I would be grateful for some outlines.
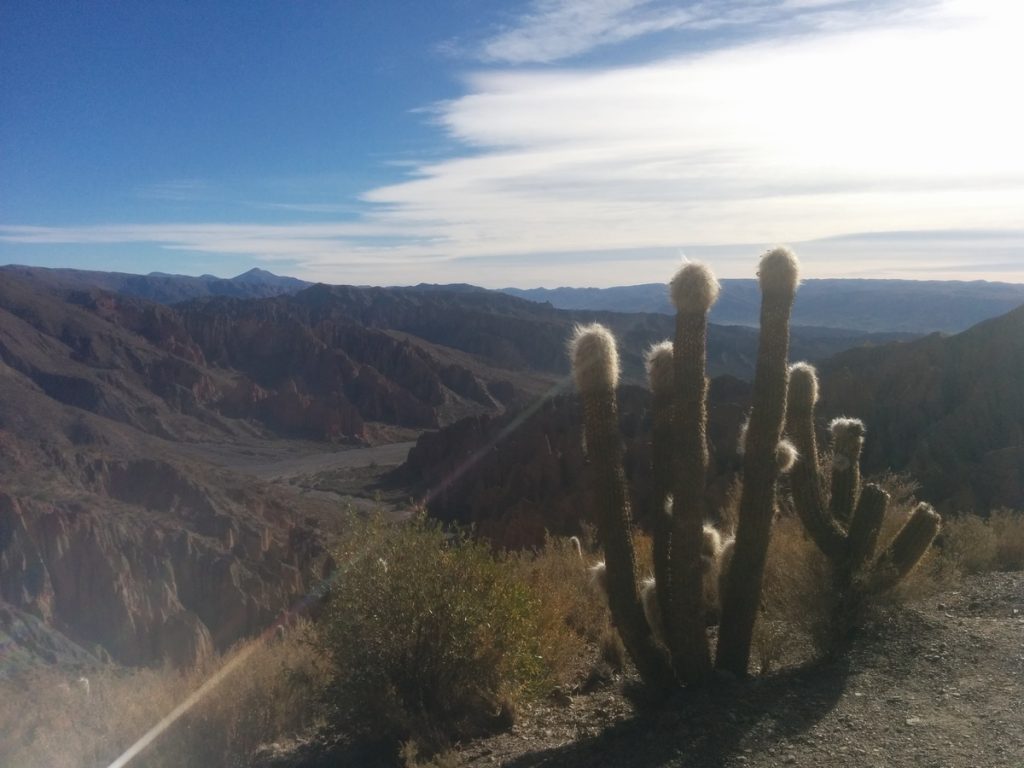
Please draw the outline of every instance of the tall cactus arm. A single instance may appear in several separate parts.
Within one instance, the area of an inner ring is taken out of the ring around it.
[[[716,662],[716,667],[744,677],[748,667],[752,634],[758,610],[765,562],[775,505],[777,471],[776,452],[782,434],[787,395],[787,361],[789,341],[789,319],[799,278],[797,258],[787,249],[778,247],[761,258],[759,273],[762,296],[760,341],[754,381],[753,405],[746,438],[743,466],[743,483],[735,548],[725,590]]]
[[[849,572],[851,578],[862,568],[875,551],[879,534],[887,510],[889,495],[876,484],[867,484],[860,494],[857,506],[850,524],[847,540],[846,568]]]
[[[790,476],[794,505],[803,524],[811,538],[827,557],[834,562],[842,558],[846,550],[845,533],[828,511],[823,492],[824,487],[814,427],[815,409],[818,398],[818,383],[815,368],[803,362],[790,366],[789,379],[786,431],[798,454],[798,458]]]
[[[619,374],[618,354],[614,339],[606,328],[596,324],[577,329],[570,346],[574,379],[582,400],[586,451],[591,464],[590,478],[596,503],[595,516],[599,537],[605,549],[607,590],[609,607],[624,644],[645,683],[655,690],[666,690],[673,685],[673,674],[666,655],[654,639],[644,614],[637,584],[636,563],[631,537],[632,521],[622,462],[623,447],[618,430],[618,417],[615,393]]]
[[[940,516],[927,503],[920,503],[914,510],[905,524],[876,562],[873,571],[868,580],[868,591],[876,593],[883,592],[893,587],[911,571],[921,559],[939,532],[941,521]]]
[[[833,420],[829,426],[832,437],[831,509],[834,518],[843,525],[848,525],[857,503],[860,487],[860,459],[863,446],[865,429],[863,423],[858,419],[842,417]]]
[[[652,464],[655,487],[655,501],[653,535],[653,556],[655,581],[657,585],[656,595],[665,632],[661,635],[666,638],[671,618],[671,579],[669,567],[672,521],[671,516],[672,458],[673,345],[670,340],[651,346],[646,356],[646,368],[652,396],[653,425],[652,432]]]
[[[718,297],[719,284],[707,267],[698,263],[688,263],[678,270],[671,282],[671,295],[677,311],[673,361],[673,414],[672,427],[674,447],[672,529],[670,560],[671,603],[667,625],[673,664],[681,681],[687,684],[701,684],[710,677],[712,666],[706,630],[702,563],[703,530],[705,515],[705,497],[709,459],[706,434],[708,381],[706,375],[707,314]]]

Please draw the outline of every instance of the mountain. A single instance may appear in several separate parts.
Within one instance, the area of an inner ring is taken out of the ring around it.
[[[565,344],[576,325],[597,322],[607,325],[617,336],[625,378],[638,383],[643,379],[643,356],[650,344],[674,335],[674,318],[662,314],[558,310],[553,307],[470,286],[420,286],[413,288],[360,288],[348,286],[317,286],[296,296],[294,301],[313,302],[366,326],[413,334],[425,340],[467,352],[496,366],[509,369],[531,369],[561,376],[569,374]],[[757,330],[746,327],[713,325],[709,332],[709,372],[751,378],[757,349]],[[905,334],[869,334],[829,328],[793,328],[792,343],[794,353],[804,359],[818,360],[854,346],[879,344],[909,337]]]
[[[100,289],[166,304],[171,304],[200,297],[223,296],[242,298],[260,298],[295,293],[311,284],[295,278],[278,276],[257,267],[233,278],[225,279],[207,275],[196,277],[155,272],[147,275],[67,269],[55,269],[9,265],[0,268],[0,277],[16,276],[29,277],[52,287],[68,289]]]
[[[121,663],[188,666],[266,627],[329,573],[332,565],[320,525],[338,518],[336,503],[209,463],[210,452],[253,455],[287,456],[292,436],[351,443],[366,440],[374,423],[419,429],[443,424],[469,414],[499,410],[531,390],[532,378],[475,364],[469,356],[358,324],[341,313],[318,308],[316,291],[301,299],[204,299],[173,307],[103,290],[58,287],[31,274],[6,273],[0,281],[0,631],[6,654],[10,641],[19,657],[82,662],[111,658]]]
[[[1024,304],[1024,284],[986,282],[843,279],[811,280],[802,282],[793,311],[793,325],[849,329],[864,331],[924,334],[937,331],[955,333]],[[538,302],[546,302],[558,308],[675,314],[668,297],[667,286],[661,283],[608,288],[504,289],[506,293]],[[760,297],[756,279],[724,279],[720,298],[712,310],[710,318],[715,324],[757,325]]]
[[[334,450],[461,424],[424,438],[406,481],[417,489],[433,488],[442,470],[465,476],[497,512],[500,504],[540,503],[580,462],[570,417],[558,417],[563,399],[543,400],[566,386],[566,341],[576,323],[603,321],[620,337],[627,380],[640,380],[645,347],[672,334],[673,319],[664,315],[567,311],[468,286],[424,286],[396,289],[317,285],[273,297],[202,296],[169,305],[130,294],[132,283],[116,276],[113,290],[96,287],[94,273],[8,268],[0,276],[0,612],[37,656],[109,656],[122,663],[187,665],[264,627],[333,567],[325,547],[339,514],[335,497],[268,481],[211,456],[267,456],[270,463],[321,443],[323,467],[335,466]],[[711,331],[712,370],[749,377],[756,349],[756,332],[749,328],[714,326]],[[744,382],[731,378],[717,381],[714,435],[727,459],[746,398]],[[859,343],[881,344],[889,338],[825,329],[796,329],[793,344],[796,354],[817,359]],[[462,452],[488,444],[522,423],[532,424],[517,453],[504,448],[482,454],[490,463],[486,483],[460,465]],[[644,394],[634,389],[631,423],[633,436],[643,434]],[[257,272],[236,280],[259,285],[274,280]],[[533,483],[527,496],[515,494],[522,481]],[[521,479],[505,481],[503,472],[522,472]],[[451,508],[453,518],[479,514]]]

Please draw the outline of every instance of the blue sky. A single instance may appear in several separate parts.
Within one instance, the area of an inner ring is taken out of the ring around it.
[[[665,279],[682,257],[706,259],[721,277],[748,276],[760,249],[782,241],[795,246],[810,277],[862,276],[1024,280],[1024,104],[1019,97],[1024,13],[1014,0],[752,0],[709,3],[654,0],[530,0],[526,2],[241,2],[53,3],[0,3],[0,262],[230,276],[254,266],[326,282],[392,284],[466,281],[488,286],[614,285]]]

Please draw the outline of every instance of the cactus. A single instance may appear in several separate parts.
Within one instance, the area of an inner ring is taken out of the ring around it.
[[[600,325],[578,329],[571,345],[574,377],[583,402],[585,445],[592,472],[598,534],[606,550],[609,606],[615,623],[645,682],[662,687],[674,678],[685,685],[699,685],[711,678],[712,664],[706,629],[708,579],[713,592],[718,585],[723,551],[716,531],[711,561],[705,555],[706,484],[709,461],[706,433],[708,384],[706,374],[707,315],[718,295],[719,285],[707,266],[689,263],[679,270],[671,282],[671,295],[677,309],[675,340],[652,347],[646,361],[653,398],[654,426],[652,437],[657,506],[654,530],[654,560],[657,602],[670,656],[652,638],[640,600],[630,539],[630,513],[622,466],[622,448],[615,429],[617,418],[614,390],[619,376],[614,338]],[[789,315],[798,280],[796,258],[786,249],[775,249],[761,258],[760,279],[763,296],[761,338],[744,462],[744,488],[736,540],[724,548],[733,565],[721,580],[725,587],[717,667],[745,674],[775,502],[776,479],[793,461],[794,449],[780,440],[785,413]]]
[[[716,667],[742,677],[747,672],[753,628],[756,620],[771,527],[776,507],[776,481],[780,470],[778,454],[788,455],[788,451],[780,448],[786,409],[789,319],[799,279],[797,259],[788,249],[778,248],[762,257],[758,274],[762,292],[760,340],[753,387],[752,409],[745,437],[739,519],[731,566],[725,580]]]
[[[600,541],[605,551],[605,587],[612,616],[624,644],[645,683],[655,689],[666,688],[674,678],[665,652],[655,641],[644,614],[637,582],[636,563],[631,537],[631,512],[622,464],[622,446],[618,431],[618,412],[615,392],[619,375],[618,355],[614,339],[608,330],[597,324],[578,328],[570,346],[574,379],[583,403],[585,445],[588,458],[597,471],[593,473],[596,524]]]
[[[889,498],[878,485],[862,483],[859,466],[865,431],[863,423],[856,419],[838,418],[830,423],[832,461],[828,479],[824,478],[814,430],[815,406],[819,396],[816,370],[805,362],[790,366],[786,430],[799,455],[791,474],[794,505],[810,537],[832,563],[836,590],[838,594],[836,617],[838,634],[843,635],[846,625],[855,615],[864,597],[891,589],[914,568],[937,535],[942,520],[928,504],[919,504],[882,554],[873,560]],[[826,485],[831,489],[826,499]]]

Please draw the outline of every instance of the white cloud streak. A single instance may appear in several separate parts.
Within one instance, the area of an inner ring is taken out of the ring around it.
[[[1019,5],[995,0],[949,0],[881,25],[779,37],[627,67],[477,73],[467,81],[467,94],[432,110],[440,128],[464,151],[460,157],[418,165],[407,180],[366,192],[367,213],[352,223],[268,225],[157,225],[68,228],[0,227],[0,240],[15,242],[151,242],[177,248],[297,262],[301,276],[331,280],[357,272],[383,283],[465,279],[487,285],[644,282],[670,270],[679,248],[703,250],[744,242],[753,249],[776,242],[812,242],[850,233],[948,230],[1024,230],[1024,106],[1017,94],[1024,53],[1018,39],[1024,16]],[[856,274],[897,257],[910,259],[907,269],[923,266],[939,252],[862,240],[855,248],[815,245],[810,250],[832,260],[816,269],[817,276]],[[1024,280],[1024,257],[1019,238],[995,259],[947,243],[943,264],[963,264],[965,258],[1023,266],[988,276]],[[620,254],[571,281],[580,253]],[[652,5],[608,1],[606,11]],[[749,274],[745,266],[720,270],[724,277]]]
[[[861,25],[874,17],[894,15],[893,0],[692,0],[684,2],[677,0],[533,0],[528,11],[481,43],[474,52],[476,57],[488,63],[513,64],[546,64],[579,56],[595,49],[619,44],[656,33],[686,30],[696,32],[722,28],[742,30],[757,25],[785,25],[791,30]]]

